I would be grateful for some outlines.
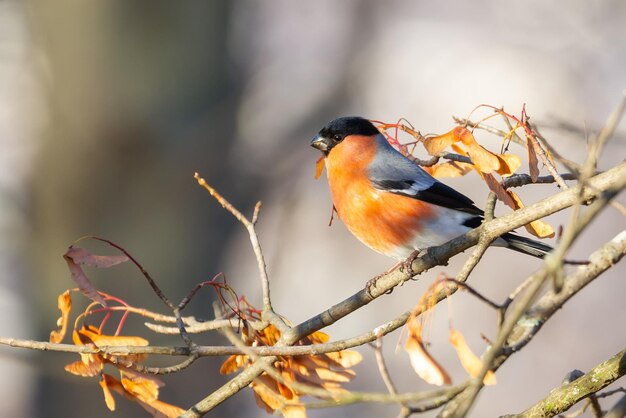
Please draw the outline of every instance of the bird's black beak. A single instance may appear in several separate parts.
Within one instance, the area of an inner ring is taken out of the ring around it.
[[[310,144],[312,147],[316,148],[321,151],[325,154],[327,154],[330,149],[328,139],[325,138],[320,136],[315,136],[317,137],[314,137]]]

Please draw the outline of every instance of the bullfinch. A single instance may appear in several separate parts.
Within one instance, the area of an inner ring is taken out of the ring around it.
[[[440,245],[479,226],[482,222],[484,213],[469,198],[434,178],[391,146],[380,132],[369,120],[359,117],[341,117],[327,124],[312,141],[310,145],[323,152],[333,204],[338,215],[350,232],[366,245],[381,254],[400,260],[406,259],[416,251],[432,246]],[[492,244],[540,258],[553,248],[536,241],[507,232]]]

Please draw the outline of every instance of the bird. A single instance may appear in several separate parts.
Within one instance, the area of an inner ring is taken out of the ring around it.
[[[400,261],[409,259],[428,247],[440,245],[477,227],[483,222],[484,213],[471,199],[433,177],[422,168],[392,147],[370,120],[356,116],[335,118],[321,129],[309,144],[322,152],[334,208],[339,218],[353,235],[374,251]],[[505,233],[495,240],[491,245],[503,247],[541,259],[554,248],[548,245],[513,233]]]

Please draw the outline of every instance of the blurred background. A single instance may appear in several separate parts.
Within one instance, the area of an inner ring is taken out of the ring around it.
[[[196,170],[246,214],[258,199],[264,204],[258,226],[269,267],[274,307],[296,324],[361,290],[366,281],[394,263],[362,246],[338,221],[327,228],[331,202],[325,178],[313,180],[317,152],[308,146],[310,138],[329,120],[341,115],[359,115],[391,122],[405,116],[423,133],[444,133],[453,127],[452,115],[466,117],[477,104],[489,103],[519,114],[523,103],[550,143],[572,160],[582,161],[586,154],[585,138],[598,131],[626,88],[626,5],[622,0],[496,1],[343,1],[291,2],[286,0],[187,2],[0,0],[0,335],[46,340],[57,319],[56,296],[72,285],[62,254],[78,236],[96,235],[111,239],[131,252],[175,301],[183,297],[194,284],[225,271],[230,285],[260,307],[260,289],[253,255],[244,229],[197,185],[192,176]],[[485,388],[470,416],[485,417],[518,412],[543,397],[574,367],[585,371],[625,347],[624,318],[625,271],[623,263],[610,271],[565,306],[529,345],[498,371],[498,386]],[[62,368],[76,357],[0,347],[0,416],[15,417],[109,417],[97,381],[69,375]],[[327,331],[336,340],[363,333],[411,308],[440,271],[454,275],[468,255],[459,255],[446,267],[437,268],[330,327]],[[499,302],[540,264],[515,253],[492,248],[472,276],[471,284]],[[203,359],[182,373],[166,377],[161,400],[188,408],[229,379],[217,373],[223,359]],[[92,274],[99,288],[150,309],[167,312],[137,271],[126,266]],[[485,349],[479,333],[494,337],[496,314],[464,293],[453,297],[453,319],[476,353]],[[576,244],[570,258],[583,258],[626,226],[623,216],[609,207]],[[465,376],[447,340],[447,309],[438,308],[430,334],[431,350],[459,383]],[[385,350],[393,377],[402,392],[429,389],[409,368],[406,353],[395,349],[401,334],[387,336]],[[211,417],[263,417],[248,389],[211,411]],[[357,405],[341,409],[309,411],[311,417],[396,416],[396,406]],[[384,391],[370,348],[361,347],[364,358],[351,389]],[[623,121],[599,163],[606,169],[626,157],[626,125]],[[488,190],[475,178],[448,181],[483,206]],[[520,193],[527,204],[555,192],[554,185],[526,186]],[[200,294],[188,313],[210,318],[212,294]],[[117,417],[148,416],[137,405],[119,399]],[[478,140],[497,151],[500,139],[478,131]],[[148,335],[153,344],[180,344],[179,338]],[[556,226],[566,223],[567,211],[548,218]],[[202,336],[198,343],[223,344],[220,336]],[[132,320],[128,331],[143,332],[140,320]],[[105,254],[112,251],[92,243],[89,248]]]

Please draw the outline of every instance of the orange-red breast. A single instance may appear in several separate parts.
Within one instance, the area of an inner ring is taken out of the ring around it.
[[[359,117],[342,117],[329,122],[312,141],[311,145],[323,152],[333,203],[339,217],[351,232],[366,245],[380,253],[402,261],[416,250],[442,244],[480,225],[483,219],[483,211],[474,205],[472,200],[436,179],[392,147],[369,120]],[[496,240],[493,245],[505,247],[537,257],[543,257],[553,247],[508,232]]]

